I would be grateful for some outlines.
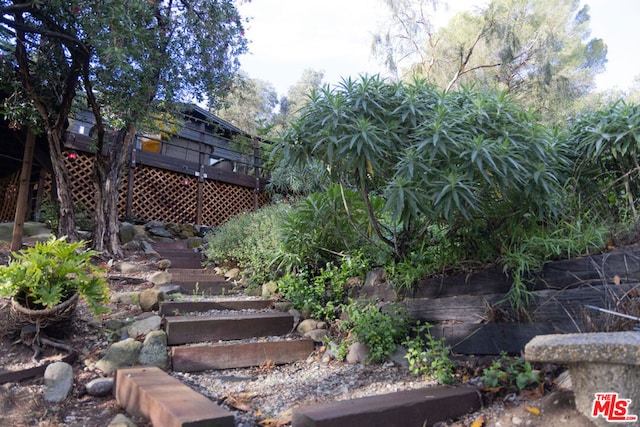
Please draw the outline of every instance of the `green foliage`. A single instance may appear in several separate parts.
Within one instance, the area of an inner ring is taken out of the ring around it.
[[[27,304],[29,308],[52,308],[69,298],[76,292],[87,300],[90,309],[97,314],[107,311],[104,305],[108,300],[108,285],[103,276],[103,269],[91,263],[91,258],[99,253],[84,249],[85,242],[68,243],[65,237],[59,239],[53,238],[46,242],[37,242],[35,246],[12,254],[13,258],[9,261],[8,265],[0,266],[0,295],[19,298],[23,304]]]
[[[338,262],[343,255],[357,250],[370,259],[379,258],[382,252],[379,245],[375,245],[368,221],[367,207],[356,192],[336,185],[332,185],[323,192],[313,193],[297,202],[284,218],[281,226],[275,263],[284,271],[290,272],[305,268],[317,270],[330,262]],[[383,202],[381,198],[372,198],[371,206],[377,213],[381,210]],[[346,203],[348,211],[344,208]]]
[[[362,230],[368,230],[390,247],[399,262],[415,243],[425,239],[431,226],[446,224],[454,234],[476,223],[489,230],[502,225],[505,212],[519,219],[526,214],[545,219],[557,212],[557,203],[564,179],[566,156],[557,137],[537,121],[537,117],[522,109],[508,95],[465,88],[459,92],[442,93],[421,79],[410,83],[390,83],[376,76],[344,81],[336,88],[327,87],[311,93],[311,100],[277,148],[286,165],[305,165],[310,158],[320,162],[329,170],[331,182],[353,189],[364,205],[368,223]],[[379,196],[385,201],[381,209],[368,209]]]
[[[437,340],[428,332],[432,325],[418,323],[412,330],[412,336],[407,336],[403,343],[407,348],[408,352],[406,356],[409,363],[409,370],[413,375],[427,377],[432,377],[442,384],[452,384],[454,381],[455,365],[449,357],[450,353],[450,348],[445,345],[445,338]]]
[[[216,230],[207,236],[208,246],[205,254],[209,260],[219,265],[234,265],[247,270],[250,283],[261,284],[276,277],[272,264],[274,250],[279,240],[279,225],[283,217],[287,215],[290,206],[284,203],[276,203],[251,212],[245,212],[229,220]]]
[[[623,217],[629,211],[635,220],[637,216],[637,199],[640,195],[640,186],[637,181],[640,132],[640,104],[628,104],[621,100],[599,110],[586,112],[576,117],[568,129],[568,138],[576,153],[574,177],[576,181],[575,190],[581,194],[585,203],[598,212],[611,212],[614,216]]]
[[[524,313],[531,294],[527,285],[542,269],[544,263],[550,261],[571,258],[601,251],[610,235],[610,231],[599,217],[588,212],[582,217],[567,217],[554,225],[543,227],[534,224],[529,226],[524,230],[513,230],[510,236],[505,236],[503,253],[499,259],[505,272],[513,279],[513,285],[505,298],[517,312]]]
[[[398,344],[407,333],[407,319],[405,314],[400,310],[394,307],[383,313],[374,302],[364,303],[350,301],[349,305],[343,305],[342,310],[347,316],[347,320],[339,322],[340,329],[349,333],[350,338],[341,341],[341,347],[347,347],[354,342],[359,342],[366,345],[370,349],[366,359],[372,363],[383,363],[395,351]]]
[[[486,387],[496,388],[501,387],[511,390],[515,389],[522,390],[527,388],[540,382],[540,378],[538,374],[534,372],[529,362],[525,361],[520,357],[510,357],[503,353],[499,359],[494,360],[488,368],[483,369],[483,373],[480,378]]]
[[[337,314],[337,310],[345,301],[348,280],[366,274],[369,265],[362,255],[356,253],[352,255],[343,257],[339,265],[329,263],[316,274],[312,274],[307,270],[303,270],[295,274],[291,273],[285,275],[278,282],[278,289],[282,294],[284,298],[291,302],[294,308],[308,311],[312,317],[319,319],[334,320]]]

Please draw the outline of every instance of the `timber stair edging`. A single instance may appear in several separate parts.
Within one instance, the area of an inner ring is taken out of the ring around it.
[[[264,310],[271,307],[272,301],[224,299],[195,301],[168,301],[161,304],[159,312],[165,319],[164,329],[167,334],[172,371],[187,372],[259,366],[265,363],[284,364],[307,358],[316,349],[313,340],[290,338],[294,323],[292,314]],[[480,408],[481,400],[477,390],[469,387],[434,387],[300,407],[293,409],[292,427],[385,426],[421,426],[461,416]],[[114,393],[117,401],[128,413],[148,418],[153,425],[174,427],[199,426],[210,426],[232,427],[236,421],[232,413],[159,368],[145,366],[117,369]],[[190,280],[202,280],[203,284],[211,275],[211,271],[186,267],[170,269],[171,274],[177,274],[187,287]],[[279,335],[279,340],[227,342],[257,337]],[[209,311],[221,311],[217,314],[180,315],[184,313],[203,313]],[[202,342],[211,340],[220,341],[215,343]]]

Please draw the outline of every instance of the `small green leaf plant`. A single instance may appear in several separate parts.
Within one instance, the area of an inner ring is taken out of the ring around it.
[[[407,331],[407,322],[406,317],[402,311],[396,308],[392,307],[384,312],[380,310],[376,304],[372,302],[365,303],[350,301],[350,303],[342,306],[342,310],[346,315],[347,320],[341,321],[339,325],[340,329],[349,335],[341,343],[337,354],[346,356],[349,346],[356,341],[368,346],[367,363],[384,363],[394,352],[398,344]]]
[[[455,382],[455,364],[450,358],[450,347],[445,344],[445,338],[436,339],[428,332],[431,327],[427,322],[423,324],[418,321],[415,327],[412,328],[413,336],[407,336],[403,343],[407,348],[407,354],[405,357],[409,363],[409,371],[414,375],[418,376],[435,378],[440,384],[451,384]]]
[[[85,242],[67,242],[65,237],[57,238],[53,237],[46,242],[37,242],[34,247],[28,248],[12,254],[12,258],[7,265],[0,266],[0,296],[14,297],[20,303],[31,309],[50,309],[72,297],[76,292],[87,301],[90,309],[94,314],[101,314],[107,310],[104,305],[109,300],[109,288],[103,274],[104,269],[92,263],[92,257],[99,255],[96,251],[85,249]]]
[[[503,352],[500,357],[492,362],[490,366],[484,369],[480,380],[484,383],[485,387],[492,388],[505,388],[508,390],[523,390],[540,382],[540,376],[534,371],[529,362],[525,361],[520,357],[511,357]]]

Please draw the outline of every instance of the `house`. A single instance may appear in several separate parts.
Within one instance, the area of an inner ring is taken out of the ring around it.
[[[222,224],[229,218],[241,212],[255,209],[267,203],[270,197],[263,191],[267,181],[263,169],[264,146],[271,143],[247,133],[197,106],[189,106],[179,121],[165,116],[159,120],[158,131],[150,134],[139,135],[130,155],[130,162],[119,184],[119,209],[121,219],[145,222],[153,220],[214,226]],[[93,204],[93,183],[91,178],[94,154],[92,150],[91,133],[94,121],[90,111],[79,111],[72,117],[65,138],[65,160],[69,173],[70,184],[77,209],[90,211]],[[0,221],[13,221],[18,178],[22,161],[25,132],[12,129],[5,123],[0,124],[0,138],[3,142],[0,148]],[[46,144],[40,136],[31,174],[29,219],[38,220],[44,202],[55,192]]]

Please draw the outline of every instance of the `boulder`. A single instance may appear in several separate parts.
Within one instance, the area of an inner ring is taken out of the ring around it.
[[[143,312],[148,312],[160,309],[159,308],[159,303],[165,300],[165,294],[161,290],[157,289],[145,289],[140,295],[139,300],[139,304]]]
[[[153,315],[148,317],[141,320],[136,321],[127,329],[128,336],[134,338],[140,336],[146,336],[149,332],[159,330],[161,323],[161,316]]]
[[[136,228],[132,224],[124,223],[120,227],[118,234],[121,243],[124,244],[131,242],[134,240],[137,233]]]
[[[328,335],[328,331],[325,329],[314,329],[304,333],[303,336],[312,340],[317,343],[323,343]]]
[[[114,378],[97,378],[92,380],[88,383],[85,386],[88,395],[96,397],[102,397],[106,396],[110,394],[113,388],[114,382]]]
[[[165,332],[161,330],[149,332],[146,336],[138,358],[139,365],[154,366],[164,370],[168,367],[167,341],[167,337]]]
[[[44,400],[48,402],[59,403],[65,401],[73,386],[73,369],[68,363],[62,362],[55,362],[48,365],[44,374]]]
[[[357,342],[349,346],[349,351],[346,357],[346,362],[350,364],[365,363],[368,355],[369,351],[368,347],[364,344]]]
[[[158,271],[151,273],[148,278],[148,281],[152,283],[156,286],[164,285],[169,283],[173,280],[173,276],[169,273],[165,271]]]
[[[105,354],[103,358],[96,363],[96,367],[102,371],[105,375],[110,375],[118,369],[122,367],[133,366],[137,361],[143,344],[140,342],[132,338],[127,338],[127,339],[117,342],[111,345]]]

